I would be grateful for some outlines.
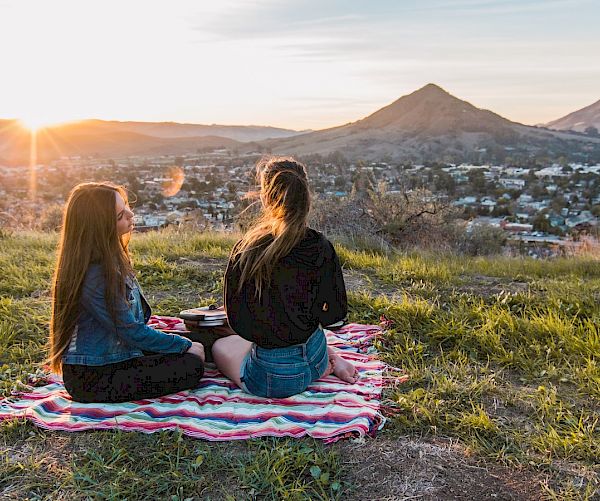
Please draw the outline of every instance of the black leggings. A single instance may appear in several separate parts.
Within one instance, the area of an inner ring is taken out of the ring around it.
[[[162,396],[180,391],[197,387],[204,372],[204,364],[200,358],[189,353],[181,354],[155,354],[131,359],[116,363],[100,366],[63,364],[63,380],[67,391],[75,401],[87,403],[98,402],[122,402]]]

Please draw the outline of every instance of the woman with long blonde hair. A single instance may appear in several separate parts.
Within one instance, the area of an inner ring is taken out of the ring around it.
[[[195,387],[203,374],[204,351],[202,345],[180,336],[157,331],[146,325],[151,313],[133,272],[128,247],[133,224],[133,213],[129,206],[125,189],[110,183],[85,183],[77,185],[71,192],[64,211],[62,230],[52,290],[52,312],[49,346],[49,361],[52,371],[62,374],[66,390],[74,400],[85,402],[116,402],[155,397]]]
[[[217,340],[212,349],[213,357],[218,368],[246,392],[265,397],[285,397],[302,392],[311,382],[332,372],[345,381],[352,383],[359,377],[353,366],[327,347],[323,327],[344,319],[347,314],[347,298],[340,264],[333,246],[322,234],[308,227],[310,196],[306,170],[302,164],[291,158],[272,158],[258,164],[257,174],[263,211],[260,218],[233,248],[225,275],[225,305],[228,321],[235,334]]]

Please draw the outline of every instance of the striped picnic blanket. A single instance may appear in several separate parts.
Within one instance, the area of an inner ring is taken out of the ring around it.
[[[331,442],[346,436],[374,435],[384,424],[385,420],[380,411],[380,401],[385,365],[374,357],[372,341],[381,331],[380,327],[371,325],[350,324],[334,332],[326,331],[328,343],[340,349],[343,357],[357,365],[360,377],[356,384],[347,384],[332,375],[314,382],[304,393],[284,399],[262,398],[245,393],[218,371],[208,366],[198,388],[158,398],[122,403],[85,404],[72,401],[64,388],[61,378],[55,375],[45,375],[25,392],[20,392],[0,401],[0,419],[24,418],[43,428],[52,430],[77,431],[96,429],[117,429],[149,433],[178,428],[186,435],[213,441],[219,441],[267,436],[281,436],[301,437],[306,435]],[[185,328],[180,320],[172,317],[154,317],[150,325],[174,331]]]

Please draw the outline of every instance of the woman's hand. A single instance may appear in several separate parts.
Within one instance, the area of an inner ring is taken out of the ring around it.
[[[189,353],[199,357],[204,363],[205,361],[205,354],[204,347],[201,343],[197,342],[192,342],[192,346],[188,349],[186,353]]]
[[[198,321],[192,320],[184,319],[184,323],[188,331],[193,331],[198,329]]]

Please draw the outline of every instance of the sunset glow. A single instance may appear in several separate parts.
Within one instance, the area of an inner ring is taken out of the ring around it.
[[[31,99],[29,106],[25,107],[15,114],[18,118],[19,124],[30,131],[37,131],[45,128],[76,121],[86,118],[85,116],[80,116],[77,112],[66,109],[61,109],[60,100],[60,96],[43,96],[41,92],[36,97]]]
[[[40,116],[31,115],[27,117],[19,117],[19,123],[24,127],[30,131],[35,132],[46,127],[54,125],[63,121],[60,121],[53,119],[44,118]]]
[[[37,194],[37,174],[36,170],[37,162],[37,129],[31,129],[30,153],[29,164],[29,197],[31,201],[35,201]]]
[[[0,79],[0,93],[5,97],[0,118],[21,117],[31,127],[84,118],[239,125],[268,125],[298,129],[318,129],[355,121],[432,81],[477,106],[530,125],[555,119],[598,100],[600,37],[596,36],[600,5],[592,0],[464,0],[390,1],[260,1],[224,0],[218,3],[190,1],[168,2],[106,0],[102,2],[8,0],[0,3],[0,46],[5,47],[3,65],[10,70],[10,77]]]

